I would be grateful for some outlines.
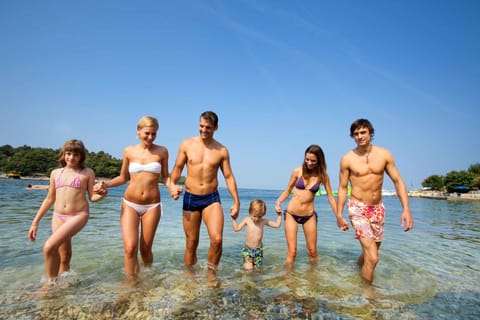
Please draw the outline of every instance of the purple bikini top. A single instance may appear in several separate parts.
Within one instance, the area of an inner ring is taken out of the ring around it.
[[[304,190],[305,189],[305,185],[303,177],[299,177],[296,182],[295,187],[298,189]],[[313,192],[311,193],[315,193],[319,190],[320,184],[317,182],[309,188],[309,191]]]

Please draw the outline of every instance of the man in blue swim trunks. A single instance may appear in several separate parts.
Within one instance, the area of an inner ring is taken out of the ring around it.
[[[169,192],[173,199],[177,200],[182,192],[182,188],[176,185],[186,164],[187,174],[185,182],[185,191],[183,203],[183,223],[186,240],[186,246],[184,260],[186,266],[190,267],[196,264],[197,260],[196,252],[199,242],[200,227],[203,219],[210,238],[210,244],[208,252],[208,267],[209,275],[215,275],[222,253],[224,218],[218,188],[218,169],[220,168],[225,179],[227,188],[233,199],[234,203],[230,209],[230,215],[235,218],[239,215],[240,204],[236,182],[231,167],[228,149],[213,138],[215,132],[218,128],[218,117],[213,111],[205,111],[200,117],[199,135],[184,140],[180,145],[174,168],[171,173],[171,185]]]

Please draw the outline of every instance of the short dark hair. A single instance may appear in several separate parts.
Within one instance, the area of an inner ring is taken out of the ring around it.
[[[202,113],[200,117],[205,119],[210,122],[216,127],[218,126],[218,117],[216,113],[212,111],[206,111]]]
[[[369,120],[360,118],[362,119],[360,119],[355,120],[351,125],[350,130],[350,137],[353,137],[354,133],[354,131],[360,128],[364,127],[368,129],[371,136],[372,138],[374,135],[374,129],[372,125]]]

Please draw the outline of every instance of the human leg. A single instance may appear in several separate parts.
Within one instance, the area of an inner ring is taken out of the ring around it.
[[[60,259],[59,274],[61,274],[70,270],[70,263],[72,255],[72,244],[71,237],[70,239],[66,239],[60,246],[58,252],[59,250]]]
[[[197,211],[189,211],[183,210],[183,224],[186,240],[186,245],[184,258],[184,262],[186,266],[192,266],[196,264],[197,260],[196,251],[198,246],[199,240],[200,229],[201,219],[201,213]]]
[[[210,205],[203,210],[202,215],[204,221],[209,235],[210,240],[210,244],[208,252],[208,261],[209,267],[215,270],[219,263],[221,258],[223,246],[223,235],[224,221],[223,210],[219,202],[215,202]]]
[[[297,246],[297,240],[298,224],[290,214],[285,214],[284,228],[287,244],[286,266],[290,266],[293,265],[295,261]]]
[[[59,249],[61,245],[68,241],[70,242],[72,237],[80,231],[86,224],[89,218],[88,214],[79,214],[74,216],[65,222],[55,217],[52,218],[52,235],[48,238],[43,247],[43,252],[45,263],[47,281],[54,281],[57,277],[60,271],[61,254]]]
[[[128,275],[132,276],[137,274],[139,272],[138,253],[138,245],[140,217],[135,210],[122,201],[122,211],[120,221],[123,240],[124,246],[124,272]]]
[[[153,257],[152,248],[155,235],[161,216],[161,206],[157,206],[149,210],[142,216],[141,221],[140,249],[143,265],[147,266],[151,265],[153,261]]]
[[[313,217],[303,224],[303,229],[305,237],[307,249],[307,251],[311,263],[317,263],[318,259],[317,248],[317,217]]]
[[[364,280],[370,283],[373,281],[374,273],[375,268],[379,260],[379,254],[378,254],[381,242],[375,242],[375,240],[371,238],[363,238],[359,239],[362,249],[362,253],[357,262],[361,267],[361,275]]]
[[[241,249],[241,251],[244,263],[243,266],[245,270],[252,270],[254,266],[253,257],[252,259],[251,249],[246,246]]]

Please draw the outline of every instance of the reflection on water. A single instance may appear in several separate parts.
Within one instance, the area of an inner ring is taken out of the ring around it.
[[[41,248],[49,233],[50,215],[41,221],[37,243],[31,244],[26,239],[27,230],[45,194],[42,190],[24,191],[25,181],[0,181],[0,204],[3,212],[0,218],[0,279],[2,286],[0,301],[1,319],[272,319],[478,319],[480,301],[479,240],[480,204],[439,201],[424,199],[412,199],[411,205],[415,220],[415,229],[405,234],[399,226],[400,205],[397,198],[386,198],[387,216],[386,231],[373,286],[363,286],[356,263],[360,250],[352,232],[344,233],[339,230],[325,198],[318,198],[317,209],[320,215],[318,248],[320,257],[318,265],[311,265],[308,261],[302,231],[299,231],[298,254],[295,269],[289,273],[283,266],[286,247],[283,230],[266,228],[264,242],[265,249],[264,268],[261,272],[245,272],[242,267],[240,250],[244,240],[244,232],[233,233],[228,216],[225,222],[223,255],[218,273],[219,286],[211,288],[207,285],[206,264],[208,241],[206,230],[202,228],[198,254],[199,262],[191,275],[182,270],[184,238],[181,222],[181,204],[165,197],[166,192],[162,192],[165,212],[156,235],[154,247],[155,262],[151,268],[143,269],[136,284],[129,283],[123,275],[123,249],[119,225],[119,205],[123,189],[112,189],[108,197],[101,202],[92,204],[90,222],[73,240],[72,271],[62,276],[57,285],[40,298],[33,297],[40,287],[44,270]],[[248,201],[258,196],[267,202],[268,214],[272,218],[275,200],[280,191],[247,189],[239,191],[242,202],[241,216],[247,215]],[[228,194],[223,194],[223,208],[231,206]]]

